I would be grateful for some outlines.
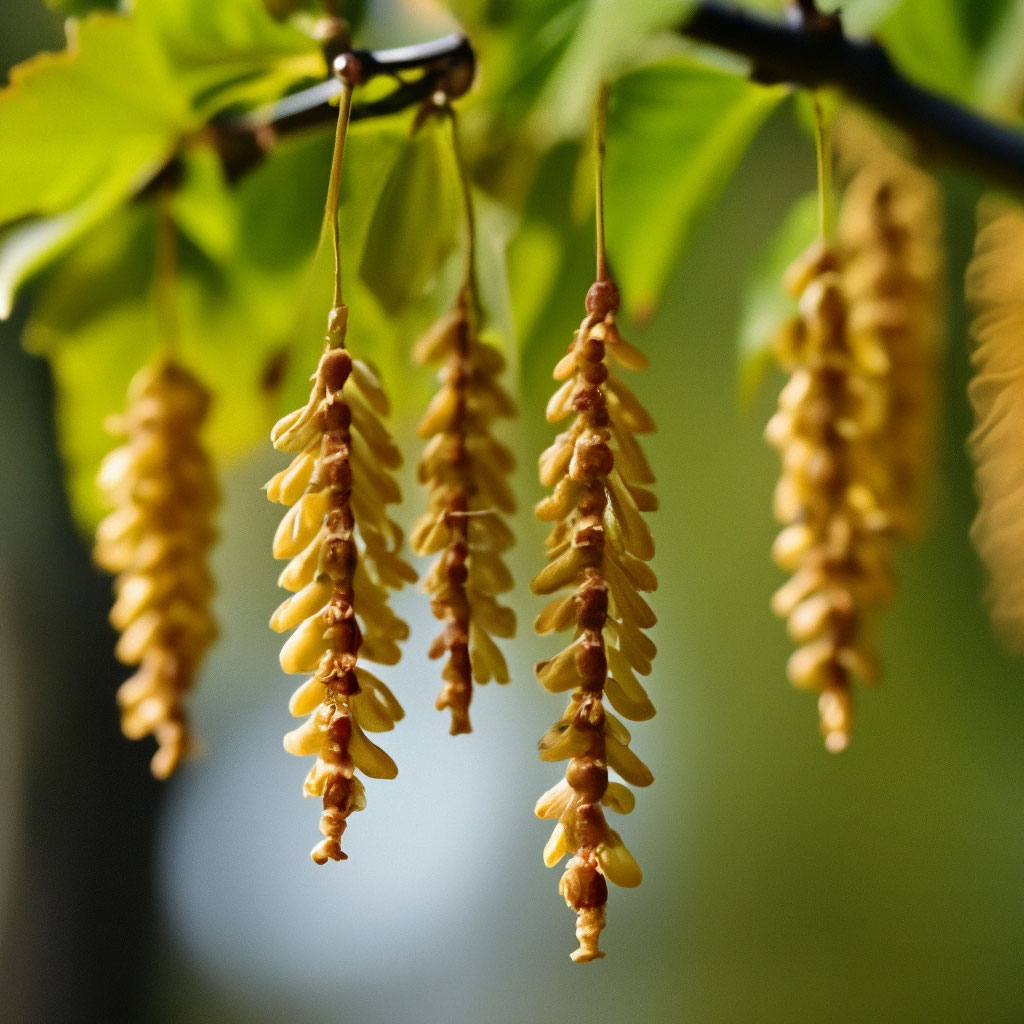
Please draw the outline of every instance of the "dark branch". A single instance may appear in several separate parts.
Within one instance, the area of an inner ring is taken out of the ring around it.
[[[442,86],[451,97],[462,95],[471,85],[475,71],[475,56],[469,41],[461,35],[453,35],[422,44],[378,51],[358,50],[351,51],[359,69],[358,86],[380,77],[394,78],[395,88],[377,100],[353,105],[351,116],[353,121],[395,114],[422,104]],[[308,128],[333,123],[337,117],[337,107],[333,102],[340,92],[339,82],[333,78],[286,97],[276,104],[239,115],[231,115],[215,120],[206,131],[221,155],[229,179],[235,180],[257,163],[279,137]]]
[[[1024,136],[986,120],[963,107],[911,82],[897,70],[882,47],[874,41],[847,39],[837,18],[816,22],[772,22],[731,6],[706,0],[699,3],[678,31],[690,38],[746,57],[752,62],[754,76],[761,82],[790,82],[807,88],[834,87],[893,123],[917,144],[924,158],[944,158],[1005,189],[1024,197]]]

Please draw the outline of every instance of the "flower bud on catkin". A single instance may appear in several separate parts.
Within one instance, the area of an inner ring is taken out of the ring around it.
[[[280,576],[280,585],[295,593],[276,610],[270,624],[277,633],[295,629],[281,651],[281,666],[288,673],[313,673],[294,693],[289,708],[296,717],[308,716],[304,724],[286,735],[284,745],[290,754],[317,756],[304,785],[305,795],[322,797],[321,833],[326,837],[311,852],[316,863],[345,859],[340,840],[350,814],[365,808],[365,791],[356,771],[375,778],[393,778],[398,770],[390,757],[364,734],[390,730],[404,713],[389,688],[361,665],[364,660],[392,666],[400,659],[399,642],[408,638],[408,626],[387,607],[388,591],[416,580],[415,571],[401,558],[402,532],[383,510],[401,497],[392,475],[402,458],[379,418],[388,412],[388,401],[373,370],[344,349],[348,307],[332,309],[326,349],[312,378],[312,391],[306,406],[282,418],[271,431],[274,448],[296,454],[291,464],[267,484],[269,498],[290,507],[274,538],[274,556],[290,560]]]
[[[118,690],[122,729],[127,738],[137,739],[152,733],[159,745],[150,767],[158,779],[170,776],[193,745],[185,703],[202,657],[218,633],[209,608],[214,586],[207,558],[217,535],[213,520],[220,498],[213,468],[198,438],[211,399],[203,386],[185,369],[167,358],[137,373],[129,388],[126,413],[112,422],[112,432],[125,436],[127,442],[104,458],[97,483],[114,511],[98,526],[94,551],[96,564],[117,575],[111,621],[121,635],[115,653],[123,663],[140,667]]]
[[[572,692],[563,718],[539,741],[540,758],[546,761],[568,760],[565,778],[537,801],[536,815],[558,821],[543,854],[549,867],[571,854],[558,890],[577,915],[577,963],[600,958],[599,937],[605,923],[607,880],[621,886],[637,886],[641,880],[640,868],[616,832],[609,827],[601,805],[625,814],[633,809],[633,795],[623,784],[609,781],[609,768],[631,784],[644,787],[654,780],[649,770],[629,748],[630,734],[604,703],[631,720],[649,719],[655,711],[634,673],[649,674],[655,647],[643,631],[654,625],[655,616],[640,592],[656,589],[656,578],[646,563],[653,555],[653,540],[641,513],[656,509],[652,472],[634,435],[652,431],[655,425],[632,392],[610,372],[608,358],[634,370],[647,363],[641,353],[622,339],[614,322],[620,299],[615,284],[606,279],[593,285],[587,297],[587,315],[553,376],[562,383],[547,405],[547,419],[554,424],[573,416],[572,423],[540,458],[541,481],[554,491],[536,507],[537,518],[553,524],[547,543],[548,565],[531,584],[535,595],[556,595],[535,621],[538,633],[572,629],[575,637],[565,650],[537,666],[538,680],[550,692]]]
[[[497,350],[478,339],[469,286],[462,288],[453,308],[419,342],[414,353],[418,363],[442,363],[441,384],[419,425],[419,435],[428,442],[418,466],[419,481],[427,486],[428,507],[411,532],[410,545],[417,554],[439,556],[424,582],[435,617],[445,625],[429,651],[432,658],[449,657],[442,671],[443,686],[436,703],[437,710],[451,710],[451,735],[471,732],[469,712],[473,682],[510,681],[504,657],[492,637],[512,638],[515,630],[515,614],[494,598],[512,588],[512,578],[501,556],[513,539],[501,515],[513,513],[516,502],[508,480],[515,461],[507,448],[490,435],[493,420],[514,415],[515,406],[497,380],[505,365]]]

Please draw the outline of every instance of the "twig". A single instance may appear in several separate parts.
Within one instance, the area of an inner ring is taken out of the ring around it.
[[[413,108],[431,96],[442,81],[450,96],[459,96],[470,87],[475,73],[475,54],[468,40],[460,35],[450,35],[421,44],[379,51],[353,50],[351,54],[360,70],[359,78],[355,85],[362,85],[381,76],[393,78],[397,84],[392,91],[374,101],[353,104],[350,120],[356,121],[389,115]],[[228,178],[235,181],[257,163],[279,137],[309,128],[334,124],[337,119],[337,97],[342,89],[334,76],[328,80],[293,94],[272,105],[242,114],[215,119],[206,131],[220,153]],[[419,72],[418,77],[402,78],[410,72]]]
[[[702,0],[678,29],[684,36],[751,59],[754,77],[763,82],[790,82],[807,88],[834,87],[899,127],[916,142],[924,157],[946,159],[1002,188],[1024,197],[1024,136],[978,116],[967,109],[913,83],[900,73],[878,42],[846,38],[838,17],[817,22],[775,22],[722,3]]]

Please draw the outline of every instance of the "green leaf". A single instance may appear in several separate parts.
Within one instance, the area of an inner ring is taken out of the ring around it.
[[[135,17],[159,43],[174,71],[178,88],[189,97],[195,109],[206,119],[229,106],[243,104],[250,106],[270,102],[304,79],[323,79],[328,72],[319,46],[312,37],[289,24],[273,20],[261,0],[135,0]]]
[[[456,168],[447,126],[429,123],[409,142],[388,177],[368,230],[359,268],[360,274],[387,311],[398,311],[420,296],[437,277],[460,237],[464,220]]]
[[[642,69],[623,78],[613,89],[609,110],[605,175],[607,242],[614,270],[629,306],[635,313],[646,314],[657,301],[674,265],[681,255],[700,216],[713,205],[756,132],[787,92],[784,87],[762,88],[738,76],[677,57]]]
[[[11,70],[11,85],[0,92],[0,136],[5,141],[0,152],[0,224],[31,215],[50,215],[70,209],[100,190],[120,190],[125,196],[163,165],[176,146],[179,136],[197,126],[176,88],[165,59],[149,34],[131,20],[115,15],[95,14],[80,23],[69,22],[69,48],[61,54],[42,54]]]
[[[755,397],[771,359],[772,340],[779,327],[795,312],[795,301],[784,290],[782,282],[786,270],[815,239],[819,231],[819,202],[817,192],[812,192],[800,198],[792,205],[758,263],[743,298],[739,335],[740,397],[742,405],[749,404]]]
[[[896,65],[918,84],[964,100],[972,99],[976,57],[964,19],[964,9],[960,4],[936,3],[932,0],[902,0],[880,25],[879,36]]]
[[[80,16],[96,10],[116,10],[119,6],[121,0],[45,0],[46,6],[61,14],[71,16]]]
[[[19,290],[32,276],[72,246],[123,201],[123,190],[115,179],[108,187],[95,193],[70,210],[50,216],[26,218],[0,231],[0,321],[10,316]]]
[[[525,127],[531,142],[549,145],[561,138],[578,136],[588,129],[601,82],[613,79],[641,62],[648,54],[653,36],[680,24],[693,0],[575,0],[571,3],[544,1],[519,17],[518,32],[506,39],[506,51],[491,63],[510,69],[501,87],[500,114],[510,122],[520,122],[529,114]]]
[[[989,108],[1017,113],[1024,88],[1024,4],[1003,0],[999,5],[1001,16],[988,26],[989,33],[979,58],[975,88],[979,101]]]

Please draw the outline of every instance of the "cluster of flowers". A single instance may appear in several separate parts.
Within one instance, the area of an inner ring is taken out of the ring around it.
[[[877,613],[893,594],[892,548],[895,541],[919,530],[933,432],[939,264],[937,198],[931,181],[890,154],[875,154],[855,175],[844,195],[837,243],[818,240],[788,269],[785,284],[799,302],[799,313],[775,338],[776,355],[791,375],[765,434],[782,457],[782,474],[775,492],[775,515],[784,526],[773,547],[774,561],[793,576],[773,595],[772,610],[788,621],[789,634],[799,646],[788,662],[788,675],[794,686],[819,692],[819,720],[827,749],[836,753],[848,747],[853,723],[852,678],[874,683],[880,675],[869,632]]]

